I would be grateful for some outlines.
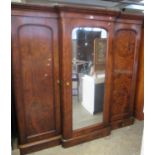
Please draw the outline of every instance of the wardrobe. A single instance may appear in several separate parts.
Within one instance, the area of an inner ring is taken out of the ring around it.
[[[101,137],[108,136],[112,129],[123,127],[134,123],[135,93],[136,91],[137,71],[139,56],[141,36],[141,31],[143,23],[143,15],[128,14],[120,11],[106,9],[99,7],[86,7],[72,4],[68,5],[36,4],[12,3],[11,7],[12,23],[12,80],[19,134],[19,146],[21,154],[25,154],[61,144],[64,147],[68,147]]]

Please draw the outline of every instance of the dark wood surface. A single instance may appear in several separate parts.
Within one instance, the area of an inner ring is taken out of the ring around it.
[[[137,70],[138,56],[140,44],[141,25],[132,24],[116,23],[115,27],[114,36],[113,47],[112,62],[113,68],[112,75],[111,96],[111,122],[113,122],[119,120],[128,119],[134,115],[134,106],[135,92],[136,84]]]
[[[13,78],[12,76],[11,85],[11,138],[14,138],[18,136],[18,132],[17,121],[16,110],[15,106],[16,102],[15,101],[13,87],[14,89],[13,84]]]
[[[85,134],[83,135],[74,137],[67,140],[62,140],[62,146],[65,148],[73,146],[79,144],[92,140],[98,138],[104,137],[110,135],[110,131],[111,131],[110,127],[106,127],[108,128],[99,129],[94,131],[95,132]]]
[[[84,13],[91,15],[96,15],[107,16],[108,19],[108,16],[114,16],[120,18],[128,19],[132,20],[135,19],[139,20],[139,19],[143,20],[144,17],[143,14],[129,13],[123,12],[120,10],[111,8],[107,8],[99,6],[80,5],[73,4],[57,3],[46,3],[42,1],[42,3],[37,2],[31,3],[25,2],[27,3],[20,3],[12,2],[11,8],[13,9],[30,10],[37,10],[46,12],[49,11],[53,10],[54,11],[59,12],[59,10],[66,12],[79,13],[86,14]],[[72,17],[74,17],[73,15]]]
[[[124,127],[131,125],[134,123],[134,117],[130,117],[130,118],[118,120],[111,122],[111,128],[112,130]]]
[[[44,139],[59,135],[61,130],[60,123],[59,85],[56,83],[59,79],[58,39],[58,24],[56,19],[48,18],[48,14],[45,18],[39,17],[26,16],[27,11],[21,13],[25,12],[25,16],[14,15],[14,11],[12,14],[12,52],[14,89],[15,93],[16,108],[18,119],[20,138],[19,136],[20,144],[24,144],[26,143]],[[37,13],[32,14],[35,16]],[[17,12],[15,9],[15,14]],[[20,12],[17,13],[20,14]]]
[[[85,15],[80,18],[71,18],[73,15],[69,13],[62,12],[62,17],[61,15],[62,21],[61,25],[62,35],[62,47],[61,54],[62,60],[61,58],[62,70],[62,78],[61,76],[63,82],[62,87],[62,119],[63,127],[62,125],[63,131],[62,129],[63,138],[65,141],[72,139],[72,143],[74,143],[74,138],[76,142],[77,141],[75,136],[78,131],[79,134],[79,130],[77,131],[72,129],[72,84],[71,86],[72,81],[71,77],[72,73],[72,41],[71,43],[72,37],[71,39],[72,30],[77,27],[97,27],[104,28],[109,32],[107,33],[112,33],[113,24],[112,22],[109,26],[107,22],[101,21],[94,19],[87,19],[87,15]],[[109,97],[108,93],[109,83],[110,78],[106,78],[105,85],[106,89],[104,98],[103,111],[103,123],[98,125],[104,130],[104,126],[110,126],[109,117],[110,117],[109,112],[109,107],[110,105],[108,101],[110,100]],[[84,130],[89,127],[85,127],[87,128],[82,128],[80,132],[83,136],[89,133],[90,137],[95,131],[88,132],[90,131],[88,130]],[[108,45],[109,49],[111,48],[112,38],[110,34],[108,40]],[[110,75],[110,69],[106,68],[106,75]],[[108,60],[108,53],[107,51],[106,57],[107,61],[107,66],[110,62]],[[68,82],[70,83],[67,87],[66,83]],[[81,14],[77,14],[78,17]]]
[[[61,138],[60,136],[56,136],[56,137],[46,139],[30,143],[21,145],[19,145],[20,150],[20,154],[23,155],[33,152],[34,152],[47,148],[59,145],[61,144]]]
[[[58,6],[33,4],[22,4],[12,3],[12,61],[13,83],[13,89],[15,96],[15,101],[18,125],[19,133],[19,139],[21,154],[28,153],[48,147],[60,144],[62,142],[64,147],[68,147],[86,141],[105,136],[110,134],[110,128],[114,129],[134,123],[133,115],[134,111],[135,89],[136,85],[138,58],[141,31],[141,27],[143,20],[143,16],[130,14],[125,14],[118,11],[102,9],[100,8],[87,8],[79,6],[63,5]],[[83,27],[96,27],[105,28],[108,32],[108,44],[107,48],[105,69],[106,69],[105,87],[103,113],[103,122],[89,127],[73,131],[72,126],[72,89],[71,80],[72,66],[71,62],[72,58],[71,34],[73,29],[78,26]]]
[[[144,109],[143,110],[144,106],[144,27],[142,30],[140,51],[139,56],[138,71],[137,85],[136,90],[135,106],[135,117],[140,120],[143,120],[144,118],[144,111],[143,113]]]

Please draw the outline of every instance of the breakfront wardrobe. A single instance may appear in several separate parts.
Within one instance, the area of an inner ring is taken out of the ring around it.
[[[15,99],[15,103],[18,123],[19,137],[19,147],[22,155],[24,154],[60,144],[64,147],[68,147],[97,138],[109,135],[111,130],[134,123],[134,104],[137,74],[137,69],[141,35],[141,29],[143,21],[143,16],[137,15],[126,14],[119,11],[106,10],[98,7],[92,7],[88,8],[80,6],[70,5],[22,4],[12,3],[12,73],[13,77],[12,82]]]

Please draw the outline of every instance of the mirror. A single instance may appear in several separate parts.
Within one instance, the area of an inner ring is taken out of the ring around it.
[[[105,80],[105,56],[107,48],[107,32],[106,30],[101,28],[83,27],[78,27],[73,29],[72,34],[72,109],[73,113],[72,114],[73,119],[72,125],[73,123],[73,130],[74,130],[86,127],[97,124],[103,122],[103,106],[104,102]]]

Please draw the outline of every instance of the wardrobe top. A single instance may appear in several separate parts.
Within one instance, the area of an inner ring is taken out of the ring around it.
[[[105,2],[107,1],[101,2],[103,1],[90,0],[86,1],[82,0],[75,0],[77,1],[69,0],[25,0],[27,1],[17,2],[12,2],[11,4],[11,8],[14,9],[21,9],[42,10],[46,10],[44,11],[53,10],[57,11],[74,12],[90,13],[115,16],[122,16],[126,17],[130,16],[140,19],[138,18],[142,19],[144,15],[143,14],[142,12],[132,11],[125,11],[117,7],[116,8],[117,4],[114,2]]]

